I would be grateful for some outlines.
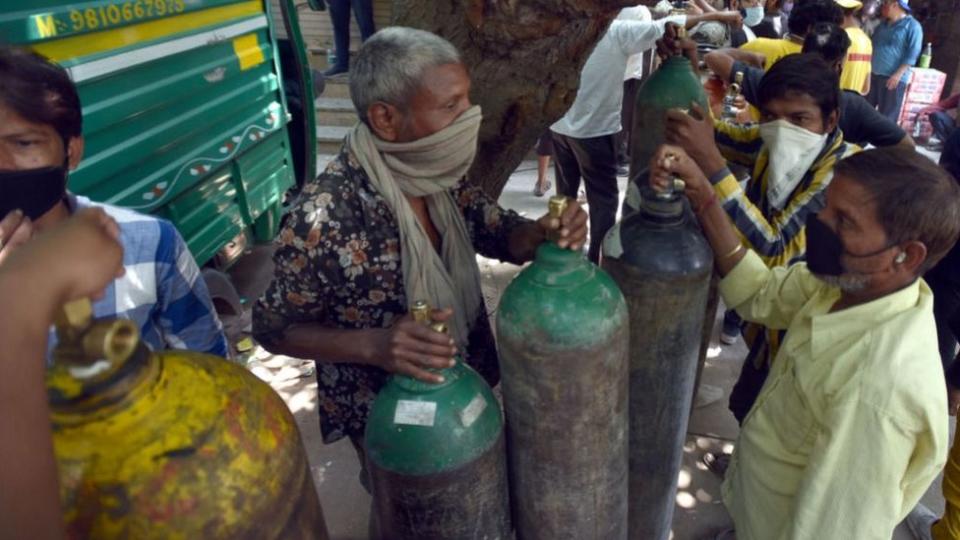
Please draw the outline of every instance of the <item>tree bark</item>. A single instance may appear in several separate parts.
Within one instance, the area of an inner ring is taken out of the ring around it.
[[[468,175],[468,180],[478,183],[490,196],[499,197],[510,176],[544,131],[564,114],[574,101],[583,64],[621,7],[637,4],[628,0],[394,0],[393,13],[394,24],[429,30],[449,40],[458,47],[471,73],[473,102],[482,106],[484,115],[477,157]],[[620,84],[623,74],[610,74],[612,84]]]

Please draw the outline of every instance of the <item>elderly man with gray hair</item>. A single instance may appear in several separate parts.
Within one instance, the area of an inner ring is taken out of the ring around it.
[[[254,335],[271,352],[316,360],[320,419],[324,442],[331,443],[348,435],[361,453],[364,428],[372,402],[390,373],[401,373],[430,383],[442,378],[430,369],[451,367],[454,355],[459,354],[494,386],[499,378],[496,348],[481,294],[476,254],[518,264],[531,260],[549,230],[559,230],[561,247],[580,251],[585,241],[587,215],[573,200],[560,220],[544,217],[534,222],[504,209],[464,178],[475,156],[482,111],[469,101],[470,78],[458,52],[448,41],[425,31],[392,26],[377,33],[361,47],[350,75],[351,96],[361,120],[347,137],[341,151],[320,176],[306,187],[279,236],[273,281],[254,311]],[[407,314],[410,303],[422,299],[439,308],[433,315],[449,325],[451,337],[418,324]]]

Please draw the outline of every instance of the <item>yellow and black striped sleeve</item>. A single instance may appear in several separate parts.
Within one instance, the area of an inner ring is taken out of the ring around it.
[[[715,141],[720,152],[727,161],[748,167],[752,167],[758,156],[763,144],[759,131],[759,124],[734,124],[714,118]]]

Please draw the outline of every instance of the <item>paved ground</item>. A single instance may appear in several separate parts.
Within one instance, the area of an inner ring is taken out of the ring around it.
[[[258,348],[247,356],[250,368],[274,386],[294,412],[302,433],[333,540],[365,540],[370,499],[357,480],[359,462],[348,440],[324,446],[319,434],[316,406],[316,390],[311,363],[283,357],[273,357]],[[741,342],[733,346],[719,347],[715,337],[704,372],[703,382],[724,388],[725,394],[721,401],[695,410],[690,422],[676,502],[673,536],[676,540],[696,540],[707,538],[730,525],[730,520],[719,498],[719,481],[698,461],[704,452],[731,448],[738,431],[737,424],[726,408],[726,399],[739,371],[746,350]],[[511,179],[501,199],[503,205],[535,218],[545,211],[546,199],[538,199],[531,194],[535,176],[535,162],[524,162]],[[236,266],[233,272],[244,296],[255,299],[269,278],[269,249],[260,248]],[[495,317],[499,295],[520,268],[484,260],[481,264],[484,292],[491,314]],[[939,512],[944,507],[937,480],[923,501]],[[910,540],[909,534],[902,525],[894,536],[894,540]]]

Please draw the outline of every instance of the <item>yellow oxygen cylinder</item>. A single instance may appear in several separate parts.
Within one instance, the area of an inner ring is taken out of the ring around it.
[[[298,428],[287,406],[270,387],[243,368],[218,357],[184,351],[150,352],[140,340],[135,324],[122,320],[93,321],[90,301],[83,300],[66,305],[57,319],[58,343],[47,380],[65,526],[68,538],[240,539],[328,539],[328,535]]]

